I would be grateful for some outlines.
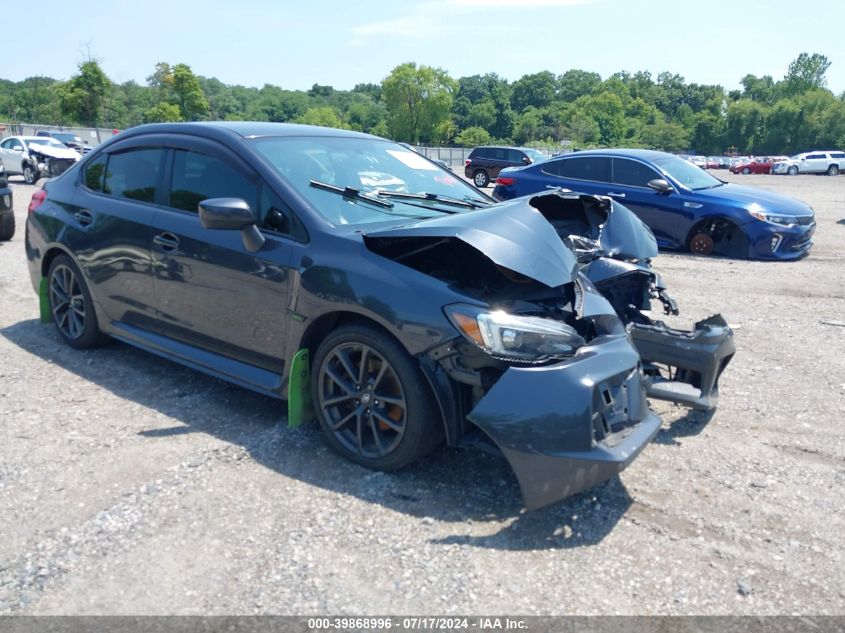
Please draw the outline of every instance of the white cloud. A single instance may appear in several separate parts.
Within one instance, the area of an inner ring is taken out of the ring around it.
[[[441,36],[454,32],[459,32],[459,22],[455,19],[457,15],[463,15],[507,9],[515,9],[526,10],[544,8],[554,8],[594,3],[599,0],[433,0],[415,5],[406,15],[374,21],[353,27],[351,44],[357,46],[363,45],[369,38],[376,36],[392,36],[413,39],[429,39],[435,33]]]

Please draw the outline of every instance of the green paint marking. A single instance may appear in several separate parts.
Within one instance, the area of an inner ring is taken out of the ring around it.
[[[43,277],[42,277],[39,284],[39,293],[38,291],[39,298],[40,322],[46,324],[52,322],[52,317],[49,303],[48,290],[48,279]]]
[[[308,349],[302,348],[294,355],[291,362],[288,386],[288,428],[295,428],[306,422],[310,421],[315,417],[310,392],[310,365]]]

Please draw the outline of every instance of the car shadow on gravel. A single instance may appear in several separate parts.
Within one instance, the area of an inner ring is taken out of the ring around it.
[[[474,450],[444,448],[396,473],[373,472],[343,459],[328,447],[316,422],[294,429],[286,428],[285,403],[238,387],[117,342],[97,350],[76,351],[61,343],[52,326],[43,326],[35,318],[0,329],[0,335],[18,347],[117,396],[163,414],[179,424],[163,428],[144,428],[143,422],[126,421],[130,433],[153,442],[165,442],[172,436],[202,432],[243,450],[256,462],[282,475],[342,495],[349,495],[420,519],[420,530],[433,529],[434,522],[456,525],[461,533],[432,539],[431,543],[456,544],[506,550],[531,550],[588,546],[602,541],[633,503],[619,477],[532,513],[525,513],[518,484],[505,458]]]
[[[662,426],[653,440],[654,443],[664,445],[680,445],[679,438],[691,437],[700,434],[707,426],[715,414],[715,410],[705,411],[686,410],[682,416],[670,422],[668,426]]]

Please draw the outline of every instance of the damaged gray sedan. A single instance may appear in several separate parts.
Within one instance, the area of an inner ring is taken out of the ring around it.
[[[42,313],[71,348],[87,348],[111,337],[262,393],[287,400],[290,425],[317,417],[330,444],[342,455],[369,468],[395,471],[440,446],[484,445],[501,452],[515,471],[528,509],[541,507],[612,477],[630,463],[658,431],[661,420],[649,409],[648,395],[707,410],[716,406],[719,377],[734,352],[731,330],[719,316],[698,323],[693,331],[674,330],[648,316],[654,299],[670,314],[678,311],[649,262],[658,252],[651,232],[625,208],[608,199],[559,191],[498,204],[448,171],[400,145],[364,134],[304,126],[242,122],[150,125],[131,129],[101,146],[34,194],[27,221],[26,250],[33,285],[41,299]]]

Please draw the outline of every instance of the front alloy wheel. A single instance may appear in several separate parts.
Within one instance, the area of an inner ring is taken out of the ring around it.
[[[91,298],[81,273],[73,261],[65,255],[59,255],[51,264],[48,274],[48,301],[52,319],[60,336],[69,346],[79,349],[94,347],[101,343],[104,338],[99,329]]]
[[[338,329],[327,337],[317,350],[312,371],[312,394],[319,421],[331,445],[347,458],[366,467],[381,470],[394,470],[409,464],[432,450],[441,441],[443,429],[430,389],[416,361],[393,339],[375,329],[362,325],[350,325]]]

